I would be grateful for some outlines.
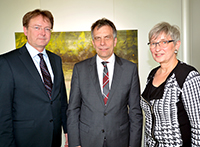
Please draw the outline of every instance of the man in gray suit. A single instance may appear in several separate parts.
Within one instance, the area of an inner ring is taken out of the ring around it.
[[[74,66],[71,84],[71,89],[68,110],[68,118],[67,123],[69,147],[129,147],[127,146],[136,147],[141,147],[142,125],[142,112],[139,104],[140,98],[140,88],[137,68],[136,64],[121,58],[114,54],[114,48],[117,42],[117,31],[114,24],[109,20],[104,18],[96,21],[91,28],[92,42],[97,54],[93,57],[78,63]]]

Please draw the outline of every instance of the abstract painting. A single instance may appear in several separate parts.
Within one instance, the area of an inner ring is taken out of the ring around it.
[[[46,47],[46,49],[58,55],[62,58],[63,66],[63,70],[65,78],[67,92],[69,96],[71,78],[72,76],[72,71],[75,63],[91,57],[95,55],[96,53],[95,49],[93,48],[91,36],[91,32],[89,31],[78,31],[76,32],[52,32],[51,37],[51,39],[49,43]],[[115,54],[119,56],[137,64],[138,66],[138,43],[137,30],[118,30],[117,33],[117,44],[115,48],[114,49]],[[16,48],[19,48],[23,46],[27,41],[26,36],[21,32],[16,32],[15,34],[15,38]]]

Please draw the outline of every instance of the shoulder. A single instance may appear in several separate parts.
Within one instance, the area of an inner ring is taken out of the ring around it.
[[[55,64],[59,64],[57,63],[62,64],[62,58],[58,55],[54,53],[47,50],[46,51],[46,52],[50,61],[51,61],[51,63],[55,62]]]
[[[198,71],[192,66],[180,61],[179,62],[175,69],[174,68],[174,73],[178,83],[179,83],[179,85],[182,89],[183,84],[188,76],[189,78],[190,76],[190,80],[193,76],[194,78],[193,73],[197,73],[194,75],[198,74],[199,75]]]
[[[181,61],[179,61],[179,62],[176,69],[175,68],[175,72],[182,72],[180,73],[184,72],[197,71],[196,68]]]
[[[12,57],[12,59],[14,55],[15,57],[18,53],[19,54],[20,49],[16,49],[12,50],[3,54],[0,55],[1,59],[3,57],[8,58]]]
[[[87,65],[87,66],[90,65],[96,64],[96,56],[93,56],[93,57],[86,59],[76,63],[76,64],[74,65],[79,67]]]
[[[12,50],[8,52],[1,55],[0,56],[0,68],[4,70],[10,68],[11,65],[17,66],[19,62],[17,61],[19,61],[19,57],[20,53],[19,54],[19,49],[15,49],[13,50]]]
[[[149,79],[153,78],[156,72],[160,67],[159,65],[158,67],[156,67],[150,71],[148,76],[147,79]]]
[[[1,55],[0,56],[0,60],[1,64],[3,61],[5,63],[6,62],[10,64],[17,64],[17,62],[21,59],[19,58],[21,54],[20,51],[21,53],[21,48],[19,49],[15,49]]]
[[[133,67],[137,67],[137,64],[130,61],[126,59],[120,57],[116,55],[115,54],[116,59],[115,57],[115,62],[118,64],[123,66],[124,67],[128,67],[128,68],[132,66]]]
[[[46,54],[47,52],[48,56],[51,56],[55,58],[62,58],[60,56],[50,51],[46,50]]]
[[[188,74],[192,71],[194,71],[199,72],[196,70],[197,69],[192,66],[185,63],[181,61],[179,61],[178,65],[175,67],[174,72],[176,77],[179,78],[186,78]]]

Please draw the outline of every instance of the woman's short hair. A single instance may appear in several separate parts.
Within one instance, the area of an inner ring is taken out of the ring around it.
[[[150,30],[149,35],[149,43],[152,39],[156,39],[160,34],[165,33],[166,35],[171,37],[172,39],[173,41],[174,39],[174,44],[176,44],[176,42],[180,40],[180,34],[179,27],[175,25],[170,25],[170,24],[166,22],[162,22],[157,24]]]
[[[35,17],[40,15],[44,17],[43,18],[47,21],[51,23],[51,29],[53,29],[54,21],[53,15],[52,15],[50,11],[46,10],[35,9],[35,10],[28,12],[24,15],[23,20],[22,22],[24,27],[28,28],[30,20]]]

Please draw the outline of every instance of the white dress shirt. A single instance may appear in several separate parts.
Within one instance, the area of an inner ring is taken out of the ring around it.
[[[103,71],[104,67],[102,63],[104,60],[102,60],[97,54],[96,59],[97,69],[99,80],[100,85],[102,93],[103,93]],[[107,66],[109,74],[109,89],[111,89],[111,87],[113,76],[114,69],[115,57],[114,52],[111,57],[107,60],[106,61],[110,63],[107,63]]]
[[[33,47],[27,42],[26,45],[26,47],[36,67],[40,75],[42,80],[43,80],[43,78],[40,67],[40,57],[38,55],[40,52]],[[45,49],[44,48],[43,52],[41,52],[43,55],[44,61],[45,61],[49,72],[51,76],[52,84],[54,80],[54,76],[50,63],[50,61],[47,54]]]

